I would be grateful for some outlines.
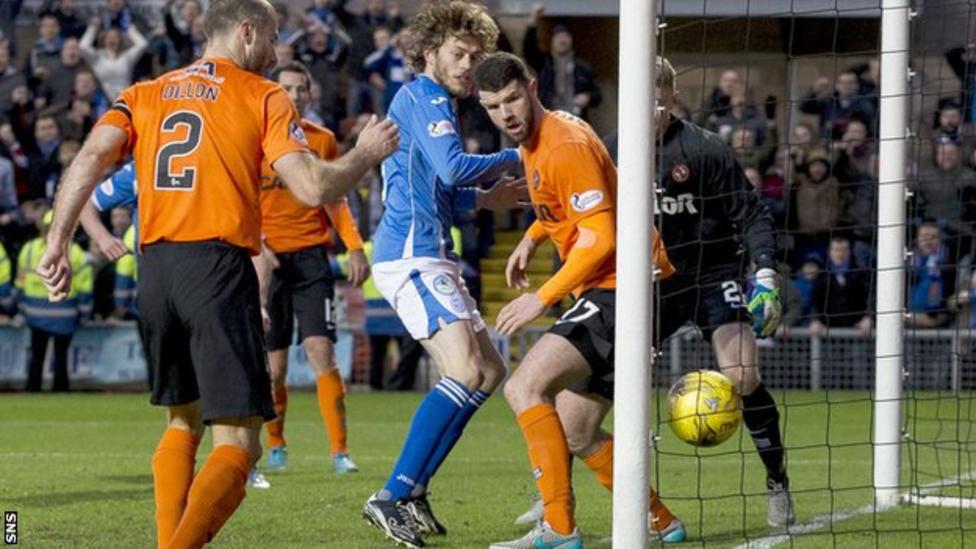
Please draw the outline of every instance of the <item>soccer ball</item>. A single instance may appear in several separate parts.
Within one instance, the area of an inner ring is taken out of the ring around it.
[[[742,419],[741,410],[741,401],[731,381],[724,375],[714,371],[700,370],[685,374],[669,389],[668,398],[671,431],[680,439],[694,446],[715,446],[727,440],[737,431]]]

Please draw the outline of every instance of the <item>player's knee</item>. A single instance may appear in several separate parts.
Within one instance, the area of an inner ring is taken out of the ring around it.
[[[574,429],[566,429],[566,426],[564,425],[567,443],[570,453],[574,456],[586,457],[595,451],[594,445],[595,445],[593,434],[584,430]]]
[[[487,392],[493,392],[504,381],[507,371],[506,367],[502,362],[500,358],[496,355],[495,357],[487,357],[482,360],[481,372],[483,376],[483,380],[480,388]]]
[[[759,385],[760,381],[758,370],[755,366],[745,366],[740,365],[723,368],[721,372],[732,381],[738,393],[743,396],[749,395],[753,393]]]

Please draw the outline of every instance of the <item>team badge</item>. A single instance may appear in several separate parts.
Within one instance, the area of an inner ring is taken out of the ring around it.
[[[540,176],[538,170],[534,170],[533,177],[533,190],[538,190],[540,185]]]
[[[446,119],[444,120],[437,121],[429,123],[427,130],[430,136],[434,138],[442,137],[443,136],[456,134],[455,128],[452,122]]]
[[[304,145],[308,144],[305,132],[299,123],[292,121],[289,126],[289,132],[292,138],[299,143]]]
[[[432,284],[435,291],[444,295],[451,295],[456,291],[455,286],[451,280],[445,275],[438,275],[433,280]]]
[[[604,196],[602,192],[598,190],[592,190],[581,193],[574,193],[571,197],[570,201],[573,209],[579,212],[585,212],[599,205],[603,200]]]
[[[671,177],[674,182],[678,183],[682,183],[688,180],[691,174],[688,166],[682,163],[674,166],[671,170]]]

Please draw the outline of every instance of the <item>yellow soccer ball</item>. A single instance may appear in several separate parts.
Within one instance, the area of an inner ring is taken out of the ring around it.
[[[741,401],[732,382],[724,375],[716,371],[701,370],[685,374],[670,389],[668,395],[669,423],[674,434],[683,441],[696,446],[715,446],[727,440],[737,431],[742,419],[741,410]]]

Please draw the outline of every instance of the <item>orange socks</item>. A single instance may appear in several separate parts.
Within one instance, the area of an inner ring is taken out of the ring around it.
[[[177,528],[170,541],[169,547],[173,549],[198,548],[212,540],[219,530],[236,509],[245,497],[245,486],[248,473],[252,465],[252,461],[245,449],[232,445],[221,445],[214,448],[190,487],[185,510]]]
[[[554,407],[548,404],[540,404],[526,410],[518,416],[517,420],[526,441],[535,479],[545,505],[545,520],[555,531],[564,534],[571,534],[575,528],[575,522],[571,484],[570,455],[564,432]]]
[[[274,448],[287,446],[283,435],[284,429],[285,414],[287,409],[288,395],[287,387],[283,385],[274,391],[274,405],[276,413],[276,418],[265,423],[266,428],[268,435],[266,443],[268,448]]]
[[[599,483],[612,492],[613,486],[613,438],[611,435],[597,451],[587,457],[583,458],[583,462],[594,472]],[[659,531],[668,526],[674,518],[673,514],[660,500],[655,491],[651,487],[649,497],[649,507],[651,512],[652,530]]]
[[[169,427],[164,433],[156,449],[152,459],[152,467],[154,482],[154,497],[156,508],[157,539],[158,547],[162,548],[167,546],[183,514],[186,504],[188,491],[193,480],[196,452],[200,441],[188,431]]]
[[[324,374],[317,376],[316,383],[318,404],[330,441],[330,450],[333,455],[347,452],[347,433],[344,402],[345,388],[338,369],[332,368]]]

